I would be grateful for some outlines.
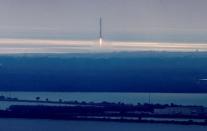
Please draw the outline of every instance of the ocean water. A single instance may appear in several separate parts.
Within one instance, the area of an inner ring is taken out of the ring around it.
[[[33,120],[29,119],[12,119],[8,118],[10,119],[0,119],[0,130],[3,131],[47,131],[45,130],[52,131],[139,131],[152,131],[150,130],[157,131],[184,131],[182,130],[191,131],[206,131],[207,127],[205,126],[201,126],[187,125],[189,126],[181,125],[160,124],[153,124],[133,123],[128,123],[110,122],[106,122],[86,121],[72,121],[52,120],[41,120],[37,119]]]

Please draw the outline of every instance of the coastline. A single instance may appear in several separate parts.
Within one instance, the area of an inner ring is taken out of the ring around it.
[[[142,123],[158,123],[169,124],[192,125],[198,125],[207,126],[207,120],[206,107],[200,106],[185,106],[172,104],[170,105],[164,104],[166,105],[156,104],[140,104],[136,105],[120,103],[111,103],[107,102],[97,103],[92,103],[73,101],[75,102],[64,103],[64,105],[59,105],[64,102],[54,103],[57,105],[47,105],[48,103],[46,101],[41,103],[41,105],[12,105],[8,107],[8,108],[4,110],[0,110],[0,118],[16,118],[37,119],[41,119],[64,120],[74,120],[81,121],[79,120],[88,121],[105,121],[119,122]]]

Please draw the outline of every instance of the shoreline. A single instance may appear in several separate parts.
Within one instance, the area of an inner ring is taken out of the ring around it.
[[[87,103],[72,103],[67,106],[36,105],[12,105],[5,110],[0,110],[0,118],[18,118],[37,119],[41,119],[64,120],[73,120],[96,121],[106,121],[121,122],[144,123],[158,123],[169,124],[192,125],[198,125],[207,126],[207,116],[205,112],[200,112],[200,109],[204,110],[204,107],[198,106],[182,106],[170,105],[172,106],[166,105],[152,105],[148,104],[140,105],[129,105],[121,103],[120,104],[112,103],[95,103],[91,104]],[[191,114],[178,112],[183,110],[187,111],[195,111],[195,109],[198,111]],[[170,112],[170,109],[176,111],[177,113]],[[162,113],[166,111],[167,108],[168,113]]]

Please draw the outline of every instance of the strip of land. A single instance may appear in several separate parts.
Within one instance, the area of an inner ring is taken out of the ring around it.
[[[22,104],[15,104],[11,105],[6,109],[0,111],[0,118],[21,118],[44,119],[50,119],[73,120],[83,120],[106,121],[126,122],[149,123],[165,123],[174,124],[197,125],[207,125],[207,108],[203,106],[189,106],[170,104],[172,105],[164,104],[166,105],[156,104],[149,104],[149,103],[133,105],[133,104],[103,102],[99,103],[90,102],[66,101],[58,100],[60,101],[50,101],[44,100],[46,101],[34,100],[19,100],[14,98],[6,99],[1,98],[1,101],[21,103]],[[29,105],[25,104],[25,102],[30,103],[35,103],[37,104]]]

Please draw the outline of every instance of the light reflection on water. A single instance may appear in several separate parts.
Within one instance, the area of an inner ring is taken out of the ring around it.
[[[31,53],[75,53],[100,52],[104,52],[125,51],[177,51],[186,52],[203,51],[207,51],[207,44],[205,43],[179,43],[159,42],[125,42],[115,41],[103,40],[102,44],[100,49],[99,44],[100,44],[98,40],[68,40],[60,39],[62,40],[44,39],[0,39],[0,54]]]

